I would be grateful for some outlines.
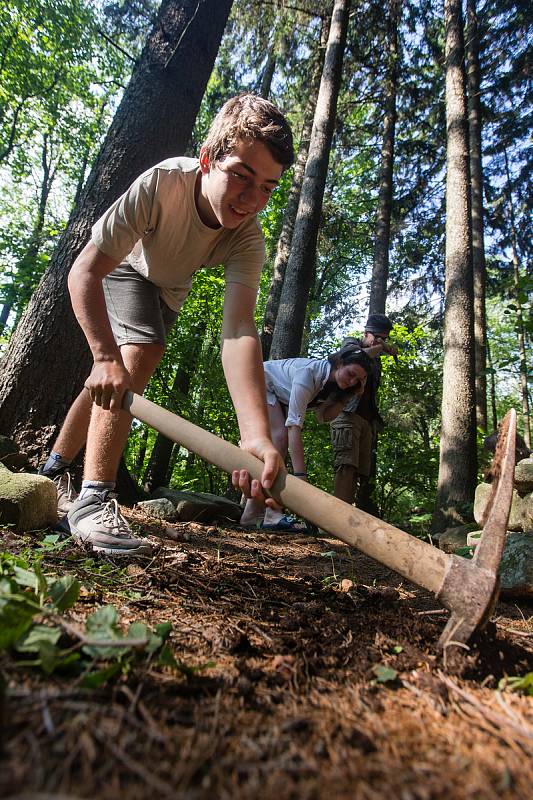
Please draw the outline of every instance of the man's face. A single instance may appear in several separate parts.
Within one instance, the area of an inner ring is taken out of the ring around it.
[[[364,336],[362,343],[364,347],[370,347],[379,344],[380,340],[386,341],[389,335],[386,331],[375,333],[369,331],[365,331]]]
[[[235,229],[245,221],[260,212],[266,205],[272,193],[278,184],[283,170],[282,165],[275,160],[266,146],[262,142],[246,140],[241,142],[223,159],[211,164],[203,148],[200,152],[200,166],[201,174],[196,199],[197,210],[204,224],[214,228],[221,226],[230,229]]]

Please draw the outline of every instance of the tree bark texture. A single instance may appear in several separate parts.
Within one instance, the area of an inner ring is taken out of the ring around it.
[[[259,89],[259,95],[265,99],[269,98],[277,61],[277,51],[274,43],[269,50],[265,67],[263,72]]]
[[[81,389],[91,366],[89,348],[72,312],[66,285],[67,274],[74,260],[89,238],[91,226],[139,174],[160,160],[184,153],[215,59],[233,0],[164,0],[155,23],[86,184],[80,200],[54,253],[49,267],[14,335],[2,365],[0,380],[0,432],[15,436],[28,453],[40,456],[47,450],[74,398]]]
[[[472,246],[474,293],[474,319],[476,386],[476,408],[477,426],[486,432],[487,426],[486,339],[487,341],[485,299],[486,291],[486,271],[484,245],[483,171],[482,166],[482,116],[480,96],[481,76],[479,54],[479,35],[476,8],[476,0],[467,0],[467,35],[466,46],[469,118],[469,131],[472,213]]]
[[[463,519],[469,505],[473,502],[477,475],[476,441],[474,340],[469,153],[468,125],[465,88],[464,47],[461,0],[445,0],[446,47],[445,52],[446,76],[446,107],[447,139],[445,293],[443,387],[439,474],[436,505],[433,523],[435,530],[441,530]]]
[[[349,12],[349,0],[335,0],[312,132],[309,151],[292,239],[291,250],[281,296],[279,311],[273,336],[270,357],[274,359],[298,356],[300,352],[308,298],[315,271],[316,250],[329,157],[336,116],[337,100],[340,86]]]
[[[389,0],[388,31],[388,60],[386,76],[384,126],[381,153],[380,186],[376,222],[375,241],[369,305],[369,313],[385,313],[389,268],[390,233],[393,197],[393,176],[396,120],[397,116],[396,105],[398,74],[398,26],[401,0]]]
[[[504,156],[507,185],[507,197],[511,239],[513,271],[513,280],[515,292],[516,316],[516,326],[519,342],[520,364],[520,380],[523,418],[524,418],[524,439],[527,446],[531,450],[530,409],[528,387],[528,364],[526,352],[526,339],[522,308],[520,297],[520,268],[514,208],[511,187],[511,181],[507,151],[504,147]]]
[[[323,66],[326,47],[326,34],[330,27],[323,24],[321,40],[316,67],[313,74],[312,84],[306,106],[300,139],[298,153],[294,167],[292,184],[284,214],[281,233],[278,241],[271,283],[265,307],[262,328],[260,336],[263,356],[263,360],[269,360],[273,335],[279,310],[279,306],[288,260],[290,255],[292,238],[299,205],[301,191],[309,150],[312,129],[316,108],[320,82],[320,77]]]

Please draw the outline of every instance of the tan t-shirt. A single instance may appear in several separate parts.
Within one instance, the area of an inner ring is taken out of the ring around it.
[[[162,297],[169,307],[177,311],[181,308],[192,282],[193,273],[203,267],[214,267],[224,263],[226,282],[237,282],[257,290],[265,257],[264,239],[257,217],[251,218],[234,230],[209,228],[200,220],[194,198],[195,181],[198,170],[198,159],[176,157],[159,163],[138,177],[124,194],[113,203],[92,228],[92,241],[99,250],[119,262],[127,262],[137,271],[160,288]]]

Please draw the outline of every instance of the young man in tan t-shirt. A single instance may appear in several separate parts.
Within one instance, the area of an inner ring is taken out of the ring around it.
[[[85,385],[70,410],[50,456],[40,472],[56,480],[60,511],[67,512],[68,525],[74,537],[97,551],[113,554],[149,554],[150,546],[143,540],[134,537],[111,494],[114,488],[119,461],[128,436],[131,417],[120,408],[126,390],[142,393],[164,352],[165,338],[184,301],[195,271],[205,266],[225,265],[226,286],[222,332],[222,364],[239,423],[241,447],[262,459],[265,465],[261,480],[250,482],[246,471],[233,473],[234,483],[255,499],[265,500],[261,487],[270,488],[283,461],[272,443],[265,400],[265,388],[260,345],[254,321],[255,302],[264,256],[264,241],[257,217],[293,159],[292,135],[286,120],[274,105],[250,94],[228,100],[214,120],[198,159],[171,158],[142,174],[94,225],[91,239],[74,262],[68,281],[73,308],[90,346],[95,363]],[[84,478],[81,493],[76,500],[67,468],[86,442]]]

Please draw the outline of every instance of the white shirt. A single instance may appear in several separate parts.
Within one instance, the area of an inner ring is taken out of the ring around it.
[[[265,379],[267,390],[267,401],[271,405],[277,400],[289,407],[285,425],[303,427],[305,414],[308,406],[322,389],[330,376],[331,364],[327,359],[291,358],[264,362]],[[319,420],[321,417],[319,406],[315,411]]]

